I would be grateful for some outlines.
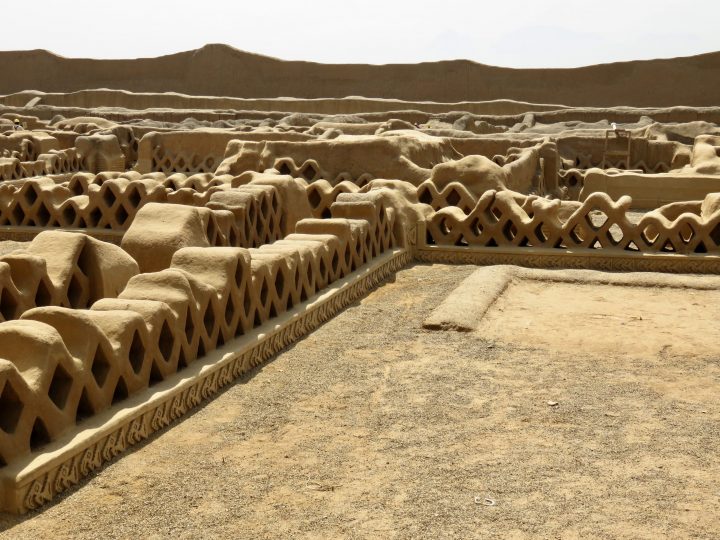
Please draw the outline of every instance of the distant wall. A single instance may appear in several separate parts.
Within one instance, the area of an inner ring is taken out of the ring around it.
[[[632,197],[632,208],[651,209],[664,205],[681,201],[698,201],[703,199],[710,193],[718,192],[720,188],[720,178],[708,175],[682,175],[676,174],[654,175],[645,175],[629,172],[614,174],[598,171],[588,173],[584,180],[584,186],[579,198],[583,200],[597,192],[607,193],[610,197],[616,200],[625,195]]]
[[[119,107],[143,111],[143,116],[147,117],[146,109],[163,109],[184,110],[200,109],[216,112],[219,120],[223,110],[250,111],[269,111],[298,112],[320,114],[354,114],[381,113],[393,111],[405,111],[405,116],[412,111],[422,111],[430,113],[466,112],[489,115],[521,115],[527,112],[539,112],[565,110],[563,105],[536,104],[507,100],[498,100],[486,102],[464,102],[450,103],[406,101],[392,99],[348,97],[342,98],[251,98],[196,96],[174,92],[162,93],[132,93],[125,90],[88,89],[67,93],[46,93],[35,90],[18,92],[0,97],[0,103],[8,106],[23,107],[34,99],[39,99],[35,105],[43,106],[95,108],[102,107]],[[401,116],[392,116],[399,119],[413,120]],[[257,118],[269,118],[266,113]],[[174,111],[161,111],[168,115]]]
[[[720,52],[684,58],[616,63],[570,69],[513,69],[488,66],[464,60],[395,65],[329,64],[281,60],[243,52],[223,45],[208,45],[200,49],[151,59],[121,60],[66,59],[41,50],[0,52],[0,95],[31,89],[53,92],[69,92],[91,88],[123,89],[138,92],[178,92],[190,94],[258,98],[289,96],[304,98],[360,96],[422,101],[452,102],[509,99],[541,103],[559,103],[575,106],[711,106],[720,104],[717,89],[720,85]]]

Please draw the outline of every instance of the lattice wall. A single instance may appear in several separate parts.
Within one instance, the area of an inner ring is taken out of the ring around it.
[[[167,177],[161,174],[140,175],[136,173],[102,173],[97,175],[78,173],[65,183],[57,184],[50,178],[29,179],[20,183],[0,183],[0,226],[84,229],[102,229],[123,232],[129,228],[139,210],[148,203],[169,203],[210,208],[214,213],[217,234],[210,234],[211,245],[224,246],[255,247],[282,237],[286,204],[280,192],[273,186],[250,184],[231,189],[229,184],[209,175],[196,175],[189,177],[177,174]]]
[[[14,251],[0,256],[0,322],[20,318],[26,311],[39,306],[60,306],[70,308],[85,308],[98,299],[117,295],[130,277],[138,272],[138,267],[134,260],[117,246],[99,241],[85,235],[55,231],[45,231],[40,234],[22,250]]]
[[[434,213],[428,221],[426,243],[430,245],[442,245],[478,247],[525,247],[556,248],[568,250],[595,249],[649,253],[701,254],[720,253],[720,211],[706,217],[691,213],[683,213],[672,221],[657,213],[648,213],[635,223],[627,217],[632,199],[626,196],[614,203],[605,193],[593,193],[567,218],[560,218],[560,202],[531,197],[521,206],[511,193],[487,191],[470,213],[466,213],[455,207],[443,208]]]
[[[0,466],[40,447],[80,421],[169,376],[220,345],[260,325],[308,299],[333,282],[348,275],[395,245],[394,215],[382,198],[370,193],[352,201],[337,201],[332,207],[333,219],[304,219],[297,223],[297,232],[280,241],[250,249],[223,247],[187,247],[175,251],[168,269],[134,275],[115,298],[98,299],[88,310],[69,307],[40,307],[23,311],[20,320],[0,323],[0,350],[4,351],[0,366]],[[64,234],[85,239],[83,235]]]

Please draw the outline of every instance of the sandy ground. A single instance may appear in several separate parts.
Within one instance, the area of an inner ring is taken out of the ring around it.
[[[607,347],[588,347],[576,337],[596,320],[578,321],[582,306],[574,295],[591,295],[590,309],[617,302],[636,303],[643,295],[607,298],[611,291],[554,285],[546,291],[509,290],[488,313],[487,326],[465,333],[422,330],[422,320],[475,268],[417,265],[399,273],[394,282],[387,284],[170,429],[130,452],[57,502],[28,517],[0,517],[1,538],[460,538],[713,538],[720,529],[720,399],[719,349],[635,347],[627,354],[631,338],[609,342]],[[540,345],[520,318],[537,296],[575,298],[577,312],[570,321],[541,310],[546,325],[561,327],[569,342],[559,349],[550,338]],[[699,291],[694,299],[654,297],[631,311],[646,313],[680,302],[693,312],[686,315],[704,332],[718,319],[708,320],[718,294]],[[661,327],[669,344],[687,339],[687,327],[676,330],[670,319]],[[508,331],[493,325],[501,309],[508,314]],[[596,322],[617,329],[622,321],[606,317]],[[632,339],[640,342],[653,332],[651,324]]]
[[[624,356],[644,357],[659,356],[690,356],[701,354],[720,360],[720,343],[717,332],[720,315],[720,290],[694,290],[568,283],[551,283],[516,279],[490,308],[477,329],[484,337],[550,349],[589,352],[602,356],[608,351],[622,351]]]

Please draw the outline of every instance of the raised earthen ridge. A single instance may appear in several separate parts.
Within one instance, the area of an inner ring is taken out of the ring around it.
[[[682,105],[691,106],[711,106],[717,104],[714,90],[720,83],[720,53],[710,53],[691,57],[622,62],[568,69],[518,69],[490,66],[466,60],[382,65],[354,64],[326,64],[298,61],[288,61],[246,52],[221,44],[209,44],[199,49],[153,58],[109,60],[66,58],[45,50],[0,52],[0,71],[14,75],[0,80],[0,95],[27,90],[40,90],[48,92],[73,92],[89,89],[106,88],[136,92],[174,92],[203,96],[223,96],[247,98],[343,98],[350,96],[445,103],[510,100],[538,103],[559,103],[575,106],[621,106],[650,107]]]

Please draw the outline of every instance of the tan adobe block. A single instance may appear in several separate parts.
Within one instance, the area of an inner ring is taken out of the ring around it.
[[[182,188],[175,191],[167,192],[167,202],[172,204],[192,206],[203,206],[210,198],[203,193],[200,193],[190,188]]]
[[[302,219],[313,217],[312,211],[309,204],[306,189],[299,181],[289,177],[278,177],[271,175],[262,175],[253,179],[249,186],[260,185],[270,186],[274,188],[277,195],[279,206],[281,210],[279,214],[280,223],[279,221],[280,235],[285,236],[293,232],[298,221]]]
[[[195,328],[199,336],[197,358],[202,357],[208,352],[216,348],[220,330],[220,321],[224,315],[224,308],[221,304],[214,287],[204,283],[192,274],[181,269],[171,267],[168,271],[174,271],[183,274],[189,283],[195,302],[193,307],[195,316]]]
[[[149,343],[149,335],[143,317],[134,311],[122,310],[108,311],[90,310],[85,312],[88,316],[100,329],[109,341],[114,354],[114,360],[119,369],[120,379],[126,383],[127,394],[132,394],[149,386],[153,360],[152,347]]]
[[[205,298],[204,305],[200,305],[196,299],[189,278],[190,274],[174,269],[167,269],[159,272],[138,274],[129,280],[128,284],[118,298],[124,300],[151,300],[166,303],[174,314],[176,319],[177,336],[181,341],[181,346],[178,363],[178,369],[186,366],[198,357],[198,351],[201,341],[201,327],[203,323],[199,307],[207,307],[208,298]]]
[[[96,175],[86,172],[78,172],[73,174],[68,183],[67,188],[75,195],[87,195],[89,186],[93,181]]]
[[[42,153],[37,156],[36,164],[41,166],[42,174],[61,174],[79,171],[83,165],[82,159],[78,154],[75,148],[68,148],[60,150],[51,150],[46,153]]]
[[[12,180],[22,178],[24,173],[20,159],[13,157],[10,158],[0,157],[0,180]]]
[[[302,283],[300,273],[300,255],[296,248],[285,246],[279,246],[275,249],[250,249],[253,274],[260,264],[265,264],[269,273],[265,284],[260,284],[261,289],[260,300],[264,315],[268,318],[272,318],[290,309],[299,302],[302,291]],[[267,284],[267,299],[262,298],[262,292]]]
[[[321,246],[317,243],[294,241],[286,242],[281,240],[277,242],[260,247],[258,251],[261,255],[270,254],[281,256],[293,261],[295,268],[295,285],[290,291],[290,299],[292,306],[305,301],[315,294],[318,288],[318,268],[322,258]]]
[[[23,171],[22,177],[31,177],[40,176],[46,173],[46,166],[45,162],[41,161],[24,161],[20,163]]]
[[[219,186],[225,184],[222,180],[218,178],[212,173],[208,172],[197,173],[190,176],[180,173],[176,173],[167,178],[178,178],[178,181],[173,182],[173,189],[185,188],[189,188],[200,193],[206,192],[213,187]]]
[[[149,203],[141,208],[122,239],[121,247],[137,261],[141,272],[155,272],[169,267],[174,253],[183,247],[209,247],[208,230],[211,226],[211,219],[207,212],[203,213],[198,208],[180,205]]]
[[[114,298],[123,290],[131,277],[139,273],[139,268],[137,263],[134,259],[118,246],[107,242],[103,242],[92,237],[86,236],[85,246],[78,262],[84,273],[88,276],[89,284],[89,304],[102,298]]]
[[[255,200],[256,204],[248,208],[250,225],[254,231],[255,240],[254,245],[261,245],[272,242],[283,237],[282,224],[282,208],[277,191],[274,187],[267,185],[262,185],[248,184],[237,188],[237,190],[251,194]]]
[[[91,309],[95,311],[114,311],[121,310],[132,311],[138,314],[143,318],[148,335],[146,347],[153,359],[150,374],[149,384],[151,385],[164,379],[177,371],[182,341],[177,335],[184,332],[184,327],[178,324],[178,318],[166,303],[158,301],[146,300],[135,300],[114,298],[100,300],[94,303]]]
[[[262,326],[271,316],[277,315],[277,313],[271,314],[276,308],[277,302],[273,302],[274,298],[273,292],[277,269],[272,267],[272,262],[260,259],[256,260],[251,258],[251,281],[249,289],[249,297],[250,301],[248,314],[252,321],[252,327]]]
[[[710,193],[702,200],[701,206],[699,210],[699,214],[703,220],[708,221],[712,220],[716,214],[720,211],[720,193]]]
[[[232,212],[234,225],[233,232],[235,236],[234,241],[229,241],[230,245],[242,247],[256,247],[260,245],[260,239],[267,235],[258,224],[259,203],[256,196],[251,192],[236,190],[219,191],[212,194],[207,207],[213,210],[223,210]]]
[[[183,269],[204,283],[212,287],[216,290],[219,297],[226,295],[235,280],[235,272],[243,270],[239,266],[239,261],[245,261],[249,256],[249,250],[232,247],[219,247],[201,248],[189,247],[177,251],[172,257],[172,268]]]
[[[238,241],[235,229],[235,216],[231,211],[220,209],[209,209],[212,214],[212,218],[211,223],[215,224],[215,231],[213,236],[208,238],[212,245],[218,247],[236,247],[234,242]]]
[[[339,261],[333,260],[332,264],[333,270],[339,262],[340,273],[339,277],[343,277],[354,271],[365,263],[367,259],[366,255],[367,251],[366,240],[369,233],[369,225],[367,221],[335,218],[329,219],[308,219],[302,220],[297,224],[296,231],[302,234],[332,234],[340,239],[342,245],[339,255]]]
[[[61,227],[70,228],[95,228],[100,218],[96,216],[90,217],[89,204],[90,206],[90,198],[86,195],[81,195],[68,198],[59,205],[56,212],[57,225]],[[95,218],[95,222],[90,221]]]
[[[57,185],[51,178],[41,178],[24,181],[13,195],[13,201],[7,205],[4,219],[9,225],[20,226],[52,226],[57,223],[57,207],[72,194],[67,188]]]
[[[109,170],[106,170],[96,173],[92,183],[92,184],[100,188],[105,181],[121,178],[124,173],[120,171]]]
[[[29,253],[42,257],[47,261],[48,276],[53,284],[55,295],[51,303],[67,307],[84,308],[97,299],[116,296],[124,287],[130,277],[138,273],[139,269],[137,263],[118,246],[97,240],[84,234],[59,231],[43,231],[34,238],[27,248]]]
[[[54,296],[53,285],[48,276],[46,263],[44,258],[22,251],[16,251],[0,256],[0,268],[4,262],[8,267],[12,283],[19,293],[18,314],[14,317],[5,317],[8,313],[3,306],[4,301],[0,298],[0,313],[5,319],[16,318],[23,312],[34,307],[50,305]]]
[[[0,467],[5,466],[15,458],[25,454],[30,451],[32,438],[33,425],[38,417],[38,412],[36,404],[37,398],[12,362],[0,358]],[[47,433],[47,428],[41,418],[43,424],[41,430]]]
[[[475,207],[478,197],[460,182],[450,182],[440,189],[436,185],[432,180],[427,180],[418,186],[417,191],[418,198],[420,202],[430,205],[435,210],[452,206],[460,208],[463,212],[468,213]]]
[[[118,345],[109,339],[100,325],[102,319],[96,315],[100,312],[58,307],[44,307],[31,310],[23,315],[22,321],[37,321],[53,327],[62,338],[62,341],[78,366],[75,373],[82,385],[82,392],[76,405],[75,410],[71,411],[74,419],[78,421],[91,416],[126,398],[130,392],[128,382],[125,378],[127,356],[123,359],[123,351],[118,349]],[[131,384],[137,381],[131,380]]]
[[[82,161],[84,169],[96,173],[103,171],[125,171],[125,157],[117,137],[111,134],[104,135],[98,134],[77,137],[75,142],[78,153]]]
[[[58,333],[48,325],[33,321],[11,321],[0,324],[0,446],[0,461],[7,463],[16,457],[38,448],[54,439],[75,422],[75,412],[82,393],[82,384],[78,373],[81,367],[70,355]]]
[[[331,207],[331,212],[334,218],[362,219],[368,222],[369,229],[368,234],[365,238],[366,258],[370,259],[375,257],[389,247],[392,242],[392,229],[390,226],[391,218],[388,217],[389,212],[384,208],[382,201],[378,204],[371,200],[355,200],[343,201],[337,200]]]
[[[367,221],[370,229],[374,229],[377,225],[378,217],[378,210],[372,200],[348,200],[342,201],[338,200],[332,204],[330,208],[331,212],[332,218],[359,219]]]
[[[0,182],[0,225],[5,226],[9,225],[11,221],[11,209],[14,209],[15,202],[14,195],[18,188],[14,184],[14,182],[8,181]],[[2,162],[2,158],[0,158],[0,174],[1,172]]]
[[[330,184],[327,180],[317,180],[306,186],[306,193],[308,201],[311,207],[312,217],[317,218],[331,218],[330,207],[341,193],[354,193],[359,191],[361,187],[350,181],[342,181],[335,185]]]
[[[67,307],[82,308],[87,306],[90,298],[90,289],[89,278],[80,266],[80,258],[86,243],[86,235],[82,234],[57,231],[43,231],[33,239],[26,250],[32,254],[42,257],[46,260],[48,276],[53,285],[54,293],[52,304]]]
[[[315,280],[315,291],[322,290],[332,282],[340,278],[342,273],[340,262],[341,253],[343,248],[342,243],[337,236],[328,234],[306,234],[294,233],[272,245],[299,245],[298,249],[302,255],[303,249],[307,249],[311,252],[310,259],[314,269],[313,274]]]
[[[0,321],[6,321],[18,318],[24,310],[25,299],[22,293],[16,286],[12,277],[10,265],[5,262],[0,261]]]
[[[377,206],[379,219],[381,223],[378,240],[389,233],[390,237],[386,238],[387,246],[408,246],[415,241],[407,237],[416,227],[418,223],[426,221],[432,213],[432,208],[419,202],[417,196],[417,189],[409,183],[395,180],[374,180],[360,193],[354,194],[350,193],[338,195],[338,202],[343,202],[355,200],[373,200]]]
[[[210,246],[223,246],[227,245],[227,240],[226,235],[228,230],[227,223],[223,224],[221,220],[229,220],[229,212],[222,210],[213,210],[203,206],[197,208],[204,230],[205,235]]]
[[[212,210],[223,210],[232,212],[234,216],[234,224],[228,244],[246,247],[256,247],[271,242],[284,236],[284,228],[287,222],[277,189],[269,185],[253,185],[244,185],[232,190],[224,189],[213,192],[207,205]]]
[[[250,253],[246,249],[226,247],[215,247],[213,248],[184,248],[174,254],[171,268],[181,270],[192,276],[191,283],[194,279],[212,289],[214,295],[206,309],[203,320],[206,337],[206,351],[235,337],[245,329],[243,324],[247,319],[245,307],[248,301],[247,283],[250,275]]]
[[[254,308],[251,297],[250,283],[252,279],[251,270],[250,255],[248,250],[237,248],[204,248],[210,250],[209,255],[216,263],[218,268],[202,268],[204,256],[201,252],[187,250],[179,256],[173,264],[174,268],[181,269],[191,275],[197,276],[202,280],[207,279],[218,287],[224,280],[225,284],[221,287],[216,288],[214,303],[215,307],[214,317],[219,323],[221,332],[218,338],[218,343],[223,343],[252,329],[254,325]],[[209,273],[215,274],[210,278]]]
[[[281,175],[288,175],[295,178],[302,178],[308,182],[320,179],[322,175],[320,167],[318,163],[315,159],[307,159],[298,166],[292,157],[286,157],[275,160],[274,167]]]
[[[152,180],[131,179],[123,177],[104,181],[98,191],[90,191],[91,207],[99,212],[99,219],[94,219],[94,227],[116,230],[126,229],[135,217],[138,209],[148,202],[164,202],[168,199],[166,191],[159,182]]]

